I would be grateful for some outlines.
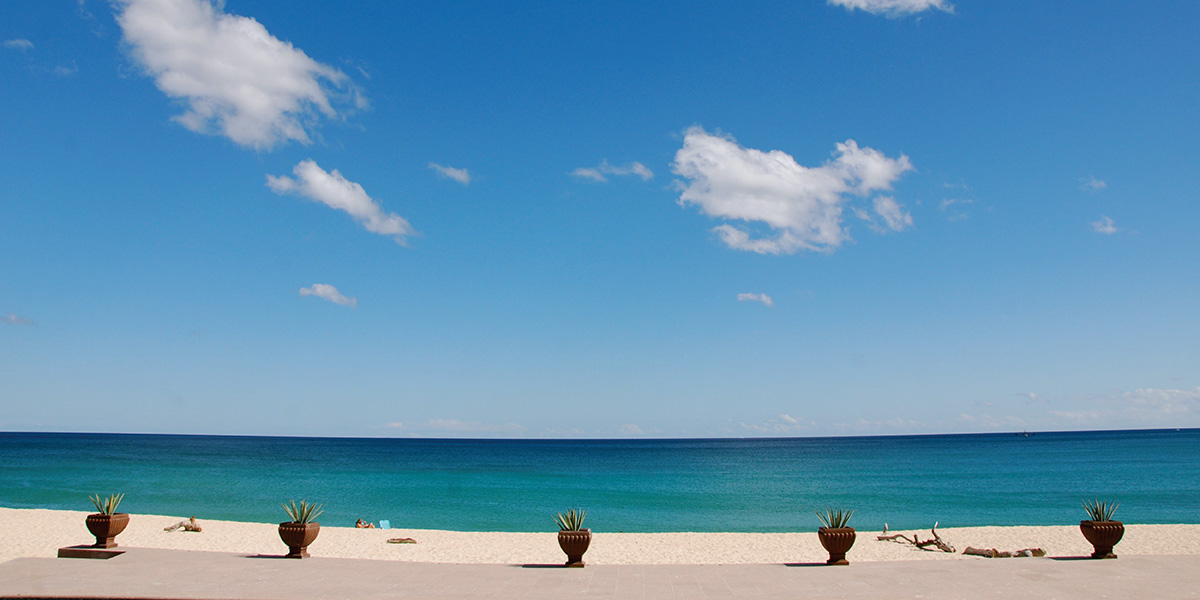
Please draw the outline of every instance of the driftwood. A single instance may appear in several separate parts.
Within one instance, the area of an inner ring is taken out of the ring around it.
[[[932,539],[920,541],[915,534],[910,538],[902,534],[888,534],[888,526],[886,522],[882,535],[877,536],[877,540],[882,541],[893,541],[899,543],[906,543],[925,551],[932,551],[936,550],[948,553],[953,553],[957,551],[950,545],[942,540],[935,530],[938,524],[937,521],[931,530],[934,537]]]
[[[963,552],[964,555],[974,555],[989,558],[1028,557],[1043,557],[1047,554],[1042,548],[1030,548],[1014,551],[999,551],[996,549],[981,549],[968,546]]]

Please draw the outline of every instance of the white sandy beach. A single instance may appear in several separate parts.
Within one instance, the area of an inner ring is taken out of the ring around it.
[[[482,533],[411,529],[378,530],[323,526],[316,542],[309,548],[312,556],[443,563],[510,564],[558,564],[564,560],[553,531],[541,533],[486,532]],[[720,564],[821,562],[827,557],[813,532],[785,533],[610,533],[596,531],[586,558],[589,564]],[[976,527],[938,529],[940,536],[958,550],[956,554],[924,551],[892,542],[876,541],[877,531],[858,531],[858,538],[848,557],[853,562],[901,560],[1030,560],[1034,559],[987,559],[960,554],[968,546],[1011,551],[1039,546],[1053,556],[1082,556],[1092,551],[1075,525],[1058,526]],[[117,539],[120,546],[273,555],[286,553],[273,524],[209,520],[197,514],[202,533],[162,530],[186,517],[132,514],[129,527]],[[59,547],[93,543],[84,523],[87,512],[0,508],[0,563],[19,557],[54,557]],[[1127,525],[1127,532],[1115,551],[1119,555],[1200,554],[1200,525]],[[388,538],[412,537],[417,544],[388,544]],[[894,532],[928,538],[930,530]]]

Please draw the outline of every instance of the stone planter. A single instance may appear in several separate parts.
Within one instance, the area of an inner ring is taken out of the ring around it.
[[[305,523],[287,522],[279,524],[278,530],[281,540],[290,548],[286,558],[310,558],[307,548],[318,536],[320,529],[319,523],[313,522]]]
[[[590,544],[591,538],[591,532],[589,528],[575,531],[561,530],[558,534],[558,542],[561,548],[567,556],[566,567],[576,567],[581,568],[585,566],[583,559],[583,555],[587,550]]]
[[[1118,558],[1113,552],[1113,547],[1122,539],[1124,532],[1123,523],[1118,521],[1100,521],[1084,520],[1079,523],[1081,531],[1086,539],[1093,546],[1094,551],[1091,557],[1099,559],[1106,558]]]
[[[819,527],[818,536],[821,544],[829,553],[828,565],[849,565],[846,554],[854,544],[856,537],[855,531],[852,527],[834,528]]]
[[[91,547],[109,549],[119,546],[115,541],[115,537],[125,529],[129,522],[129,515],[125,513],[117,513],[110,515],[97,513],[86,516],[86,527],[96,537],[96,543]]]

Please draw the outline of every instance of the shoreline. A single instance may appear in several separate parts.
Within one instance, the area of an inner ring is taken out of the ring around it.
[[[351,527],[324,527],[309,551],[315,557],[346,558],[435,563],[480,564],[561,564],[565,557],[557,546],[556,532],[464,532],[408,528],[358,529]],[[827,557],[814,531],[787,533],[595,533],[585,560],[590,564],[769,564],[823,562]],[[941,538],[956,548],[956,554],[924,551],[899,543],[875,540],[880,531],[861,530],[848,557],[851,562],[911,560],[993,560],[961,554],[967,546],[1010,551],[1041,547],[1051,556],[1085,556],[1092,552],[1076,525],[967,527],[938,529]],[[189,516],[132,514],[128,528],[116,538],[120,546],[279,556],[287,551],[277,536],[277,524],[208,520],[197,514],[202,533],[162,530]],[[60,547],[94,542],[84,524],[87,511],[0,508],[0,563],[23,557],[54,557]],[[1126,534],[1115,550],[1118,555],[1200,555],[1200,524],[1144,525],[1126,523]],[[890,530],[927,539],[932,535],[926,530]],[[388,544],[387,538],[415,538],[417,544]]]

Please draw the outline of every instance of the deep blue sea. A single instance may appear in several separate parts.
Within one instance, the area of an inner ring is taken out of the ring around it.
[[[1120,501],[1116,518],[1132,523],[1200,523],[1200,430],[1176,430],[954,435],[828,438],[574,441],[308,438],[97,434],[0,433],[0,507],[90,510],[89,493],[125,492],[122,511],[256,522],[285,521],[281,501],[306,499],[324,504],[323,525],[351,526],[357,518],[390,520],[394,527],[460,530],[554,531],[553,513],[576,506],[589,510],[586,524],[596,531],[656,532],[675,531],[781,532],[813,530],[818,523],[813,511],[824,506],[846,506],[857,511],[850,524],[860,529],[929,528],[936,520],[943,526],[1073,524],[1085,517],[1079,504],[1087,497]]]

